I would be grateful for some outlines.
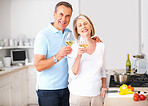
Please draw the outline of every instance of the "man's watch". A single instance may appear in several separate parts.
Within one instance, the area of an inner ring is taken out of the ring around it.
[[[54,54],[53,59],[53,61],[56,62],[58,62],[57,58],[56,58]]]

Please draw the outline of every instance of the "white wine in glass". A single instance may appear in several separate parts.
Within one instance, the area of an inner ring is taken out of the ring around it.
[[[71,46],[75,41],[74,34],[73,36],[72,32],[68,33],[65,35],[65,44],[69,46]]]
[[[88,46],[88,44],[79,44],[80,48],[81,47],[87,48]]]
[[[78,39],[78,43],[80,47],[84,47],[86,49],[88,46],[88,40],[87,36],[79,36]]]
[[[66,45],[70,46],[75,42],[73,41],[67,41],[65,40]]]
[[[75,38],[73,34],[71,33],[73,32],[70,32],[66,34],[65,37],[65,43],[67,46],[71,46],[75,41]],[[70,58],[67,54],[66,58]]]

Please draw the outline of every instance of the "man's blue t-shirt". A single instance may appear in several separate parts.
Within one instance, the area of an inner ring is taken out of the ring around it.
[[[51,57],[58,53],[59,49],[64,46],[66,46],[64,38],[64,35],[72,31],[66,28],[65,29],[63,34],[61,30],[58,30],[50,23],[47,28],[44,29],[38,33],[35,39],[34,48],[34,54],[37,54],[46,55],[46,59],[50,58]],[[43,90],[53,90],[66,88],[68,85],[68,65],[67,58],[64,58],[58,62],[53,66],[50,68],[37,73],[37,79],[36,90],[40,89]]]

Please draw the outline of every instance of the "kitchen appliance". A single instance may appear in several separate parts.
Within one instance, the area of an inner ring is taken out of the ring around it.
[[[15,50],[11,50],[11,51],[12,64],[18,64],[23,63],[24,64],[25,63],[25,59],[29,58],[28,57],[27,52],[27,50],[21,49],[17,49]]]
[[[140,75],[130,75],[130,79],[129,82],[128,82],[124,84],[131,85],[133,87],[148,87],[148,75],[146,74],[142,74]],[[120,87],[122,84],[115,83],[117,82],[114,80],[114,75],[111,75],[110,78],[109,87]]]
[[[6,67],[10,67],[11,65],[11,57],[4,57],[3,60],[5,68]]]
[[[132,56],[134,57],[133,64],[133,70],[135,70],[137,74],[148,74],[148,62],[144,55],[145,54],[141,54],[137,55]]]
[[[145,59],[138,59],[137,62],[136,66],[137,64],[137,74],[142,74],[147,73],[147,60]]]
[[[117,74],[118,73],[114,74],[114,79],[116,83],[121,84],[129,82],[130,78],[130,75],[128,75],[125,73],[121,73]]]

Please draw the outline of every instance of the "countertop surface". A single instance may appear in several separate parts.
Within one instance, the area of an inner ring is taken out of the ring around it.
[[[104,100],[104,106],[148,106],[148,98],[143,101],[142,100],[136,101],[133,100],[133,94],[125,95],[120,95],[117,93],[106,93]],[[134,87],[134,91],[139,91],[148,92],[148,87]],[[110,75],[111,75],[115,74],[113,72],[114,70],[110,70],[108,73],[108,85],[109,83]],[[118,90],[119,92],[119,87],[110,87],[109,90]],[[116,71],[120,73],[122,73],[126,71],[123,69],[119,70],[115,70]]]
[[[117,95],[117,93],[111,94],[109,93],[105,95],[104,104],[104,106],[148,106],[148,99],[147,101],[148,98],[142,101],[143,100],[135,101],[133,99],[133,94],[125,95],[119,96],[121,95]],[[148,89],[146,86],[145,88],[137,87],[138,88],[135,87],[136,92],[137,90],[140,91],[147,91],[148,93]],[[109,90],[119,90],[119,88],[109,88]]]
[[[20,66],[12,66],[8,68],[4,68],[4,70],[0,71],[0,76],[4,75],[17,71],[30,67],[34,67],[34,65],[24,65]]]

